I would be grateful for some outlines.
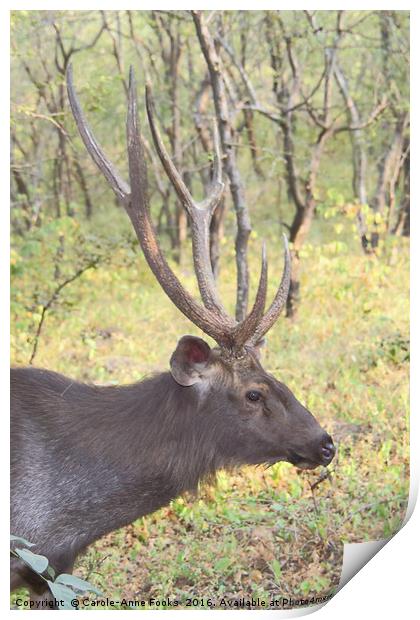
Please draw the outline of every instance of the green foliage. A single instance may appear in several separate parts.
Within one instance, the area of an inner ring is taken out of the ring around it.
[[[77,596],[91,592],[99,596],[103,596],[102,592],[87,581],[73,575],[63,573],[58,575],[45,556],[34,553],[26,548],[36,546],[32,543],[27,541],[23,538],[12,535],[10,537],[12,546],[10,551],[12,556],[16,557],[23,561],[30,569],[46,582],[52,594],[56,600],[60,601],[59,609],[64,610],[74,610],[77,606]],[[20,548],[15,545],[22,544],[26,547]]]
[[[377,352],[377,358],[385,358],[386,362],[391,362],[397,365],[410,361],[409,338],[402,336],[398,331],[396,334],[385,337],[380,340]],[[377,363],[375,360],[373,363]]]
[[[71,587],[74,590],[81,593],[89,592],[93,592],[99,596],[103,596],[100,590],[85,580],[81,579],[74,575],[62,573],[55,580],[54,584],[60,584]]]
[[[29,550],[16,548],[16,554],[32,569],[39,574],[43,573],[47,570],[48,564],[48,559],[44,556],[37,554],[35,554]]]
[[[30,547],[35,546],[34,544],[21,537],[13,536],[15,535],[10,535],[10,539],[11,543],[17,543],[25,545],[26,547]]]
[[[121,253],[121,261],[124,265],[136,259],[132,237],[122,232],[117,235],[109,235],[105,238],[80,225],[78,221],[69,217],[62,217],[46,223],[40,228],[35,228],[23,238],[15,237],[11,252],[11,275],[15,282],[19,279],[19,287],[12,287],[11,302],[11,315],[19,331],[11,337],[16,351],[16,361],[20,363],[28,363],[37,337],[37,329],[47,309],[49,316],[64,317],[67,313],[77,311],[77,301],[73,292],[75,279],[87,277],[88,270],[95,270],[108,263],[115,253]]]

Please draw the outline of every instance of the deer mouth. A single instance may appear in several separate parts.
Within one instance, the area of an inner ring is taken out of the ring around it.
[[[312,452],[311,457],[304,456],[295,451],[290,451],[288,461],[300,469],[314,469],[319,466],[328,466],[334,458],[336,451],[332,438],[328,433],[324,432],[319,443],[314,452]]]
[[[264,459],[264,463],[268,466],[271,466],[277,463],[282,462],[287,462],[291,464],[297,468],[301,470],[309,470],[314,469],[324,464],[324,463],[309,460],[307,457],[304,457],[295,452],[293,452],[287,456],[277,457],[270,459]]]
[[[314,469],[324,464],[320,462],[316,461],[312,461],[307,458],[302,456],[295,452],[294,452],[289,455],[288,460],[290,463],[299,469],[304,470],[309,470]]]

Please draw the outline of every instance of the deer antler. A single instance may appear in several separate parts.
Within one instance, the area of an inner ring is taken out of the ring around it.
[[[265,246],[263,246],[261,272],[255,303],[249,315],[238,325],[226,312],[219,300],[210,261],[209,240],[209,228],[212,216],[221,199],[224,187],[222,180],[222,170],[219,139],[216,122],[213,130],[215,151],[213,176],[208,195],[200,204],[194,200],[183,180],[167,153],[154,119],[154,105],[150,86],[146,86],[146,105],[149,122],[155,146],[162,164],[182,204],[189,215],[191,226],[194,265],[198,284],[204,306],[198,303],[182,285],[168,264],[160,248],[150,215],[146,161],[139,129],[136,88],[133,70],[130,68],[127,122],[127,143],[129,166],[130,188],[104,153],[89,127],[85,119],[73,87],[72,68],[70,64],[67,71],[67,86],[70,104],[79,132],[87,150],[96,164],[127,211],[148,264],[165,292],[180,311],[196,325],[215,340],[224,349],[228,349],[236,355],[241,354],[245,345],[253,345],[267,332],[277,319],[286,300],[290,277],[290,256],[285,239],[285,266],[282,280],[274,301],[264,316],[267,287],[267,264]]]
[[[209,236],[209,229],[212,217],[223,195],[224,187],[222,180],[222,169],[220,153],[220,143],[216,124],[214,128],[214,145],[215,153],[212,180],[209,193],[201,203],[197,203],[193,198],[167,152],[155,122],[155,109],[151,86],[146,85],[146,105],[149,123],[155,147],[165,171],[190,218],[194,266],[201,297],[206,308],[224,318],[232,327],[236,324],[226,312],[219,301],[210,259]]]
[[[80,135],[88,152],[99,169],[103,174],[119,200],[125,205],[130,199],[130,188],[107,157],[99,144],[95,138],[85,118],[74,90],[72,65],[69,63],[66,75],[68,96],[73,116],[76,122]]]
[[[150,216],[148,193],[147,168],[143,148],[141,144],[138,119],[136,86],[133,72],[130,68],[129,89],[129,97],[127,119],[127,144],[131,190],[131,199],[126,208],[135,230],[147,262],[152,270],[164,291],[178,308],[182,312],[194,323],[223,347],[232,347],[229,325],[218,316],[196,302],[192,297],[183,287],[169,266],[161,251]]]
[[[277,320],[287,300],[290,285],[291,271],[291,264],[290,253],[288,245],[288,241],[286,236],[283,232],[284,252],[284,270],[280,284],[271,306],[262,318],[255,331],[248,340],[247,344],[251,346],[255,345],[271,328]]]

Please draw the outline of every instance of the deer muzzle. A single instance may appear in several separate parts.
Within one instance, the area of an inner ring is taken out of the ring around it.
[[[301,452],[297,451],[292,451],[289,457],[289,461],[294,465],[300,469],[313,469],[319,466],[325,466],[329,465],[335,456],[336,450],[331,436],[327,433],[323,432],[312,445],[309,449]]]

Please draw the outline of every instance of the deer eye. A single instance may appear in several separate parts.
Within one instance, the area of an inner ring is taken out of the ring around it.
[[[249,401],[254,402],[255,402],[259,401],[262,397],[262,393],[256,390],[251,390],[246,393],[246,397]]]

